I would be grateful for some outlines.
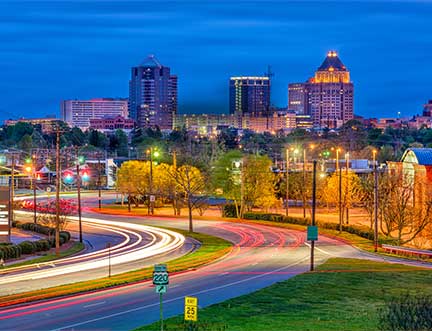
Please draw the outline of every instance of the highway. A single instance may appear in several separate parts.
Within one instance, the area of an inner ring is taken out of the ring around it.
[[[164,260],[172,259],[189,252],[199,244],[189,239],[185,244],[185,237],[175,232],[143,225],[126,222],[119,222],[110,220],[84,217],[83,221],[86,230],[90,229],[103,234],[110,233],[113,239],[111,248],[105,247],[82,254],[45,263],[39,263],[27,266],[7,269],[0,272],[0,291],[5,294],[15,293],[85,280],[93,279],[107,276],[108,265],[111,265],[112,274],[115,274],[148,266],[161,259],[161,255],[165,255]]]
[[[235,247],[227,257],[210,265],[189,272],[171,275],[169,288],[164,300],[165,317],[182,313],[184,295],[198,295],[200,306],[205,306],[257,290],[309,270],[309,255],[310,249],[304,242],[306,236],[303,232],[257,225],[253,225],[214,221],[196,221],[196,231],[220,236],[235,243]],[[118,288],[53,300],[22,307],[7,308],[0,311],[0,321],[3,330],[126,330],[158,320],[159,314],[159,299],[150,281],[145,281],[137,284],[124,286]],[[332,239],[321,237],[317,245],[316,262],[320,263],[331,256],[360,257],[364,254],[348,245]],[[143,223],[150,225],[156,224],[186,229],[187,224],[185,220],[148,219],[116,216],[107,216],[120,221]]]
[[[182,313],[184,296],[198,296],[199,306],[204,307],[231,298],[252,292],[309,270],[310,262],[310,246],[305,240],[305,232],[261,225],[216,221],[204,221],[200,220],[193,223],[196,231],[221,237],[234,243],[232,251],[225,257],[209,265],[194,270],[170,275],[170,284],[167,292],[164,296],[164,318]],[[105,290],[35,303],[23,306],[0,309],[0,324],[3,330],[130,330],[141,325],[157,321],[159,317],[159,297],[150,281],[143,281],[138,283]],[[363,252],[338,240],[321,236],[316,243],[315,258],[316,264],[320,264],[330,257],[343,257],[373,259],[374,260],[400,262],[398,258],[386,258]],[[111,221],[149,226],[156,225],[182,229],[187,229],[187,220],[156,217],[152,218],[108,215],[86,212],[85,216],[94,219],[103,219],[105,224]],[[409,262],[415,265],[419,263]]]

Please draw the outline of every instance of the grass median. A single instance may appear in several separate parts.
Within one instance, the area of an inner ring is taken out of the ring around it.
[[[112,276],[111,278],[103,278],[48,288],[5,296],[0,296],[0,307],[47,299],[106,288],[140,281],[150,279],[153,271],[152,267],[145,268]],[[186,231],[175,229],[169,229],[192,238],[200,242],[201,246],[197,250],[176,259],[167,262],[169,272],[178,272],[201,266],[209,263],[225,255],[231,251],[232,247],[231,243],[220,238],[200,233],[190,233]]]
[[[402,295],[408,292],[414,293],[432,294],[432,272],[429,270],[397,264],[384,263],[353,259],[333,258],[318,267],[317,271],[305,273],[250,294],[231,299],[199,310],[198,330],[215,331],[221,330],[232,331],[329,331],[333,330],[370,331],[379,330],[378,312],[385,302],[395,296]],[[183,315],[165,320],[165,331],[174,331],[187,330],[183,323]],[[135,331],[155,331],[160,329],[159,322],[136,329]]]

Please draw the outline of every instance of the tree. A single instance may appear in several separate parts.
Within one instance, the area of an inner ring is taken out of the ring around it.
[[[216,195],[224,197],[227,201],[232,203],[235,205],[237,217],[240,218],[241,188],[241,167],[242,153],[237,150],[232,150],[222,155],[215,163],[212,167],[211,177],[212,188]]]
[[[398,245],[402,245],[411,241],[417,237],[422,231],[432,224],[432,198],[429,196],[427,200],[420,204],[414,204],[413,198],[414,187],[411,181],[405,177],[402,173],[390,174],[387,173],[380,178],[379,206],[381,223],[381,231],[388,237],[396,239]]]
[[[251,210],[255,206],[263,209],[267,212],[269,208],[277,206],[277,201],[275,194],[276,175],[271,170],[272,161],[266,156],[249,155],[243,159],[243,171],[244,173],[242,177],[244,189],[243,197],[244,201],[243,209]],[[244,210],[241,210],[240,214],[243,215]]]
[[[127,161],[122,164],[117,173],[117,189],[123,194],[127,194],[128,198],[128,210],[131,211],[131,199],[135,202],[136,207],[139,203],[138,197],[148,191],[149,172],[147,162],[137,161]]]
[[[21,139],[18,144],[18,147],[22,150],[27,151],[25,152],[30,152],[33,146],[33,143],[31,135],[27,134],[25,134]]]
[[[322,199],[329,205],[339,206],[339,199],[341,199],[342,209],[342,219],[344,219],[346,209],[351,208],[355,204],[361,203],[363,191],[361,183],[359,178],[354,172],[350,171],[347,173],[344,171],[342,171],[342,181],[341,185],[342,193],[341,198],[339,193],[340,183],[339,172],[335,173],[327,179],[327,186],[325,190]]]
[[[188,207],[189,217],[189,232],[193,232],[193,223],[192,212],[194,208],[194,198],[204,194],[206,187],[204,177],[198,168],[190,165],[184,165],[176,169],[172,168],[169,173],[172,179],[173,178],[177,185],[180,196],[183,196],[186,203]]]

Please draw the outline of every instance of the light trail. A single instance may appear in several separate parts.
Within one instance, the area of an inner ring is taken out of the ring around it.
[[[8,275],[0,276],[0,282],[3,284],[32,279],[38,279],[63,275],[78,272],[100,268],[106,268],[109,262],[108,251],[111,250],[111,254],[110,261],[111,265],[115,265],[127,263],[149,258],[170,252],[181,247],[185,241],[185,237],[178,233],[169,230],[161,229],[144,225],[122,222],[103,220],[92,218],[83,218],[82,221],[91,226],[120,234],[126,239],[123,242],[112,247],[74,257],[65,258],[39,265],[45,265],[50,266],[54,263],[55,267],[48,269],[27,271],[14,275]],[[143,245],[143,232],[152,239],[147,243]],[[130,236],[134,236],[138,239],[133,243]],[[73,220],[77,220],[77,217],[69,217]],[[7,272],[17,271],[12,268]],[[33,268],[39,264],[34,264]],[[18,212],[25,214],[26,212]]]

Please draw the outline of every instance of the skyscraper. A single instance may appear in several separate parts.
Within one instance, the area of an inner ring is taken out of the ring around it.
[[[131,79],[129,83],[129,109],[130,117],[134,119],[140,127],[153,127],[157,126],[161,129],[172,129],[173,119],[177,111],[177,76],[171,75],[169,67],[162,66],[159,62],[153,55],[149,55],[146,60],[138,66],[131,69]]]
[[[288,101],[289,99],[288,109],[291,110],[295,111],[296,114],[300,114],[304,115],[306,110],[307,100],[307,92],[306,87],[304,83],[293,83],[288,85]]]
[[[305,83],[290,84],[289,88],[295,86],[305,92],[305,101],[303,109],[295,109],[300,113],[311,115],[315,127],[320,127],[335,128],[339,127],[354,117],[353,110],[353,101],[354,87],[350,79],[350,73],[340,59],[335,51],[329,51],[324,61],[315,73],[315,76],[311,78]],[[296,105],[301,98],[298,93],[290,93],[289,89],[289,105]]]
[[[270,78],[265,76],[263,77],[230,77],[230,114],[235,114],[242,115],[246,114],[255,115],[265,115],[268,113],[270,105]]]

